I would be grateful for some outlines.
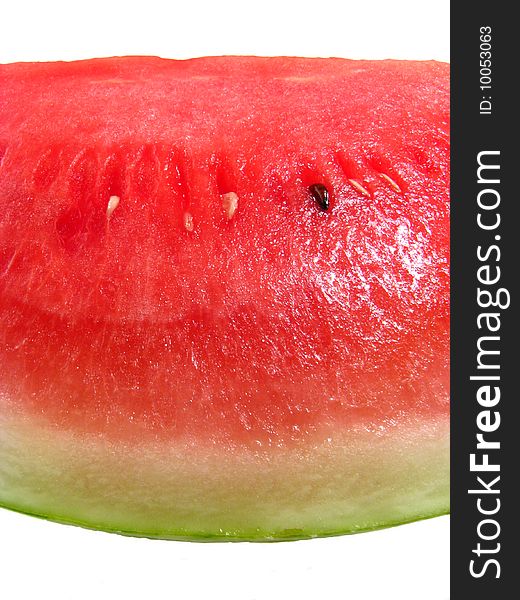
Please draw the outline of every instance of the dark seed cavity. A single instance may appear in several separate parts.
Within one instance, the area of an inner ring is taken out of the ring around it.
[[[326,187],[320,183],[309,185],[309,191],[319,208],[324,211],[328,211],[330,204],[329,197],[329,193]]]

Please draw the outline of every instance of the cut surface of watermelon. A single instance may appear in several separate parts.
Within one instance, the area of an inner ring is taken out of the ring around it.
[[[449,66],[433,62],[279,58],[221,57],[178,61],[147,57],[127,57],[74,62],[0,65],[0,505],[56,520],[149,537],[189,539],[290,539],[368,530],[448,512],[449,330]]]

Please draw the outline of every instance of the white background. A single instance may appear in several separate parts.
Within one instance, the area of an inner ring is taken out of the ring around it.
[[[366,600],[446,600],[449,596],[449,518],[445,517],[386,530],[353,536],[273,544],[210,544],[156,541],[130,538],[55,524],[0,509],[0,597],[6,600],[67,600],[172,599],[225,598],[229,600],[303,600],[312,598]],[[227,54],[338,56],[350,58],[388,58],[449,60],[449,1],[421,2],[417,0],[360,0],[356,2],[321,0],[291,2],[280,0],[186,0],[182,2],[150,0],[116,2],[93,0],[82,2],[45,0],[23,1],[2,2],[0,13],[0,62],[58,60],[129,54],[149,54],[175,58]]]

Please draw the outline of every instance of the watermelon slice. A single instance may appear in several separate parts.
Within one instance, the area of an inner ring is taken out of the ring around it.
[[[449,184],[449,66],[441,63],[328,59],[226,57],[176,61],[141,56],[63,63],[2,65],[0,73],[0,501],[3,506],[54,520],[135,535],[183,539],[291,539],[369,530],[448,512]]]

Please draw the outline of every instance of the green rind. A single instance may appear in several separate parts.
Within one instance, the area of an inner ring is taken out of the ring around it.
[[[267,532],[259,531],[254,535],[237,536],[219,535],[205,535],[192,532],[181,533],[163,532],[145,532],[129,529],[125,530],[113,529],[104,525],[96,525],[73,520],[54,515],[45,515],[0,503],[0,508],[41,519],[66,525],[75,526],[95,531],[99,531],[126,536],[160,540],[203,542],[253,542],[270,543],[332,537],[375,531],[439,517],[450,514],[450,508],[446,507],[435,513],[426,515],[419,515],[403,521],[390,521],[373,525],[369,527],[319,532],[303,532],[299,535],[291,535],[280,532]]]

